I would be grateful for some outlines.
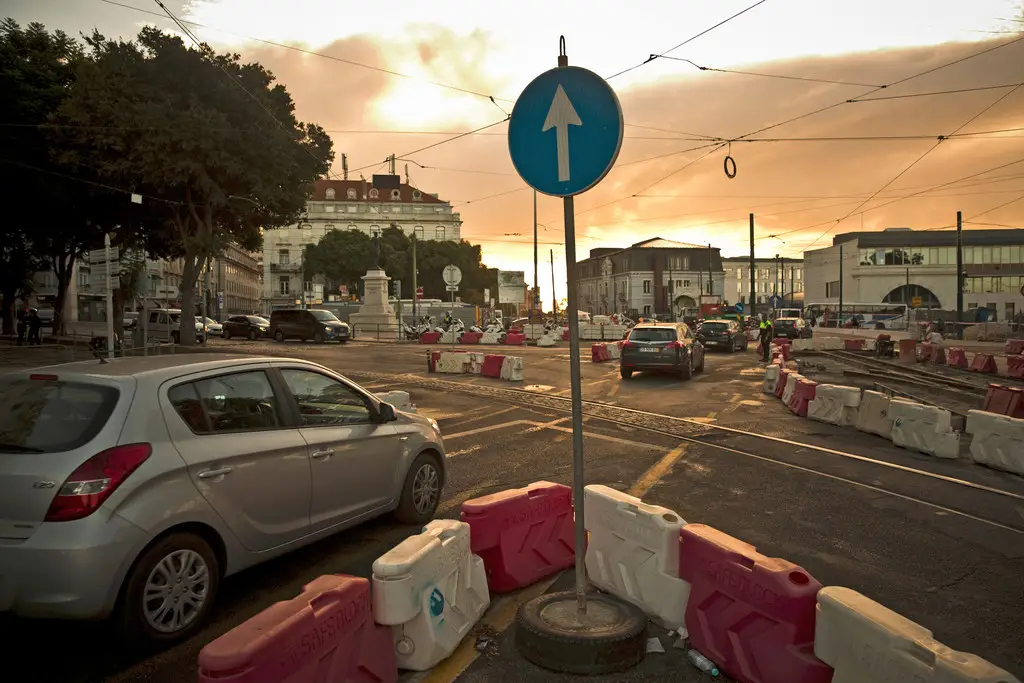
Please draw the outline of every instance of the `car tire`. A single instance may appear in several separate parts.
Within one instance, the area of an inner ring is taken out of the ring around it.
[[[175,344],[180,344],[180,336],[178,332],[172,332],[171,337],[172,343]]]
[[[624,368],[620,368],[620,377],[624,380],[630,380],[633,374],[633,370]]]
[[[693,372],[692,363],[692,359],[689,355],[686,362],[684,366],[678,370],[678,375],[679,379],[684,380],[689,380],[692,376]]]
[[[249,330],[248,333],[247,338],[251,341],[253,341],[257,339],[257,335],[255,331],[256,330]]]
[[[411,466],[404,482],[395,516],[399,522],[406,524],[422,524],[432,519],[439,504],[443,481],[438,458],[431,453],[422,453],[416,458]]]
[[[285,335],[281,329],[277,329],[274,333],[274,338],[277,342],[281,343],[285,342]]]
[[[323,344],[325,340],[324,336],[322,332],[316,332],[313,336],[314,343],[319,344]]]
[[[162,648],[186,640],[203,628],[211,613],[217,595],[221,573],[220,561],[207,540],[190,533],[173,533],[157,541],[144,551],[136,561],[123,584],[115,618],[117,626],[128,643],[138,648]],[[159,614],[153,615],[155,601],[147,603],[144,595],[156,585],[166,585],[171,595],[191,583],[194,590],[192,594],[202,597],[202,602],[188,614],[178,617],[184,622],[177,628],[165,622],[163,628],[159,628]],[[176,570],[186,575],[167,576],[167,572]],[[185,570],[181,563],[188,561],[193,570]]]
[[[231,334],[229,330],[225,328],[222,333],[222,338],[225,340],[230,340],[231,338]]]

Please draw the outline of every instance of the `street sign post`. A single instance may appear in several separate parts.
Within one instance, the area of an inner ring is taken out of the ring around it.
[[[583,455],[581,380],[577,280],[573,197],[595,186],[612,168],[620,151],[624,127],[622,110],[616,94],[604,79],[589,70],[568,66],[564,36],[560,38],[558,66],[540,75],[529,84],[516,101],[509,121],[508,144],[513,164],[524,181],[538,192],[563,198],[569,316],[570,368],[573,462],[573,493],[575,517],[575,598],[578,614],[587,613],[586,598]]]
[[[455,294],[462,279],[461,269],[454,265],[447,265],[443,270],[442,275],[447,291],[451,293],[451,307],[454,311],[455,298]]]

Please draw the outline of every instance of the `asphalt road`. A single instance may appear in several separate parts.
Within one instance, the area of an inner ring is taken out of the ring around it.
[[[933,630],[939,640],[956,649],[974,652],[1022,677],[1024,665],[1024,503],[920,472],[1024,494],[1024,480],[964,462],[944,462],[898,449],[880,438],[797,418],[760,390],[761,373],[752,354],[708,354],[707,373],[683,384],[666,377],[640,375],[621,382],[615,364],[582,363],[585,399],[688,420],[687,439],[594,418],[585,420],[586,482],[607,484],[678,511],[687,521],[706,523],[755,545],[764,554],[783,557],[804,567],[824,584],[850,586]],[[440,420],[450,458],[450,477],[439,516],[456,517],[462,500],[542,479],[571,483],[571,450],[568,415],[562,410],[529,407],[526,401],[488,400],[462,392],[510,384],[479,377],[426,375],[425,347],[363,342],[337,346],[224,341],[210,344],[226,350],[306,357],[348,374],[374,390],[407,389],[421,412]],[[33,678],[38,681],[178,683],[193,678],[196,656],[202,645],[271,604],[295,595],[304,583],[326,572],[367,576],[373,559],[415,530],[383,518],[225,581],[214,623],[191,642],[150,658],[138,659],[117,649],[104,626],[4,620],[0,625],[5,650],[42,664]],[[544,672],[520,660],[511,641],[515,601],[496,603],[485,626],[497,645],[478,655],[469,642],[452,661],[425,678],[440,681],[574,680]],[[568,353],[566,349],[521,348],[510,351],[526,358],[526,381],[521,384],[537,396],[568,396]],[[663,631],[652,629],[667,653],[651,655],[633,672],[606,678],[617,681],[702,680]],[[572,586],[572,572],[561,576],[550,589]],[[769,442],[744,432],[774,436]],[[663,419],[666,432],[679,425]]]

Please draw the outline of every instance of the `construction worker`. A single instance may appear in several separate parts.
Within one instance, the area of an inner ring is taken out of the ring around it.
[[[773,338],[774,331],[770,319],[766,316],[762,315],[761,322],[759,328],[759,339],[762,349],[764,363],[769,363],[770,347]]]

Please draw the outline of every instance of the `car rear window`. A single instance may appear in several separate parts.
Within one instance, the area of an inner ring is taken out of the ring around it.
[[[797,323],[793,320],[776,320],[776,327],[794,327]]]
[[[650,342],[669,342],[676,341],[677,336],[675,328],[667,327],[669,328],[634,328],[631,333],[629,338],[631,341]]]
[[[729,324],[724,322],[709,322],[703,324],[702,329],[713,332],[726,332],[729,328]]]
[[[0,452],[7,453],[28,452],[51,453],[69,451],[85,445],[97,435],[109,419],[117,402],[120,391],[114,387],[74,382],[20,378],[0,382]]]

